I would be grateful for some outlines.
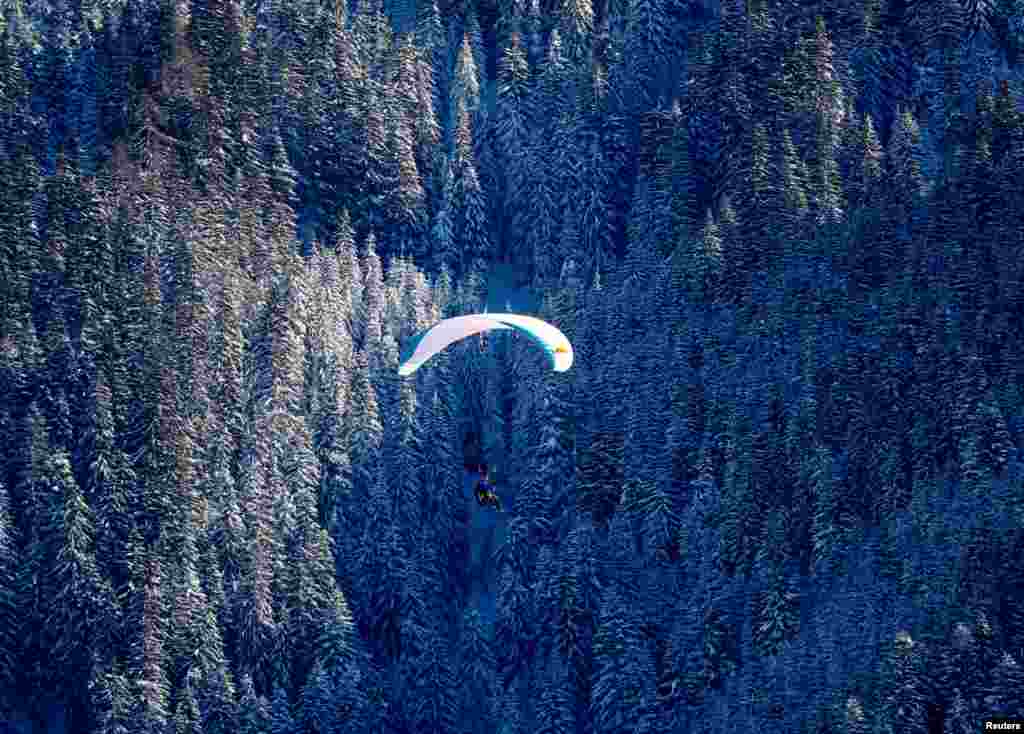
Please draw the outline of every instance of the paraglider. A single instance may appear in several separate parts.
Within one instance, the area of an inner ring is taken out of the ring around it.
[[[545,321],[529,316],[507,313],[483,313],[447,318],[412,338],[402,357],[397,373],[402,376],[409,376],[432,357],[453,343],[464,338],[492,330],[516,329],[531,337],[549,356],[552,369],[556,372],[566,372],[573,364],[573,349],[565,335],[558,329]]]
[[[496,494],[494,485],[490,482],[488,472],[486,468],[482,468],[480,477],[477,481],[474,489],[477,501],[482,506],[489,506],[499,511],[502,507],[500,497]]]

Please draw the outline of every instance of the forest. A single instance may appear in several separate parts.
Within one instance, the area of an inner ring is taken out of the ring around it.
[[[0,0],[0,731],[18,734],[633,734],[759,731],[768,734],[968,734],[990,716],[1024,716],[1024,0],[250,0]],[[457,343],[406,379],[396,373],[408,339],[443,318],[482,311],[502,287],[569,336],[576,356],[571,371],[555,374],[529,341],[502,334]],[[491,466],[505,508],[480,507],[465,490],[468,445]]]

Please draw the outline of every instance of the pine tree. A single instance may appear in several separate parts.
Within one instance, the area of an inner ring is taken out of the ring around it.
[[[578,68],[586,68],[590,57],[591,47],[591,35],[594,29],[594,9],[590,0],[574,0],[564,5],[560,21],[560,32],[567,61]]]
[[[71,450],[75,445],[72,418],[71,399],[74,395],[73,379],[78,368],[66,329],[66,322],[61,314],[49,321],[43,340],[46,366],[41,380],[39,399],[41,410],[47,420],[51,440],[55,446]],[[75,454],[69,454],[69,461]]]
[[[1020,710],[1024,697],[1020,692],[1024,689],[1024,670],[1019,662],[1008,653],[1004,653],[1001,658],[993,674],[991,688],[996,700],[993,711],[1008,715],[1015,710]]]
[[[384,9],[383,0],[372,0],[363,5],[359,5],[357,13],[352,21],[352,31],[359,54],[359,59],[363,68],[372,73],[376,72],[382,63],[387,50],[391,47],[393,38],[392,27]]]
[[[395,240],[387,251],[398,254],[406,253],[422,260],[426,254],[426,247],[423,238],[427,220],[427,197],[416,161],[413,134],[405,120],[399,119],[391,123],[389,151],[394,157],[390,167],[394,172],[388,191],[387,211],[394,225],[391,235]]]
[[[618,63],[625,65],[622,71],[617,73],[627,75],[628,85],[613,92],[625,107],[624,112],[644,111],[652,107],[661,93],[658,82],[665,60],[667,50],[667,32],[670,25],[665,22],[665,6],[660,0],[632,0],[628,3],[627,22],[623,38],[627,39],[627,45]]]
[[[805,257],[809,250],[808,235],[804,226],[805,217],[809,209],[804,165],[788,129],[783,131],[782,142],[776,165],[785,206],[780,213],[781,218],[779,235],[785,243],[782,255],[788,259]]]
[[[50,685],[53,672],[40,651],[53,648],[58,633],[44,624],[47,615],[45,604],[56,594],[54,572],[57,552],[63,539],[54,524],[62,515],[60,506],[66,492],[73,492],[70,485],[73,480],[66,453],[59,449],[52,453],[45,419],[33,404],[29,416],[30,441],[27,458],[27,474],[23,488],[25,495],[23,500],[27,523],[24,540],[23,562],[16,577],[17,605],[23,612],[18,626],[22,657],[27,664],[22,672],[23,679],[36,690],[43,690]]]
[[[469,268],[475,268],[491,255],[492,249],[487,200],[478,177],[473,155],[468,111],[460,103],[456,109],[457,126],[455,136],[455,151],[451,166],[455,178],[454,193],[458,250],[469,263]]]
[[[596,522],[605,523],[614,510],[621,494],[625,455],[625,438],[623,408],[612,396],[616,394],[618,380],[623,378],[625,351],[620,349],[618,358],[604,368],[608,371],[595,382],[594,406],[607,406],[607,410],[597,424],[588,427],[585,447],[578,458],[577,485],[578,506],[581,512],[590,513]],[[610,343],[604,347],[615,349]]]
[[[671,116],[672,132],[669,144],[670,162],[667,173],[671,187],[670,202],[672,229],[672,244],[677,245],[691,236],[694,225],[694,187],[692,179],[692,167],[689,137],[689,120],[677,103],[672,108]]]
[[[517,212],[526,205],[525,193],[528,177],[526,152],[528,147],[527,112],[529,85],[529,65],[518,32],[511,36],[509,47],[504,52],[498,66],[495,143],[501,153],[498,161],[503,173],[498,187],[500,199],[497,209],[499,215],[496,227],[502,253],[507,256],[510,243],[519,243],[527,232],[523,222],[517,221]]]
[[[439,731],[450,730],[458,725],[458,702],[455,696],[455,680],[451,666],[451,657],[444,639],[440,634],[428,628],[422,630],[411,643],[417,651],[413,666],[415,674],[416,703],[413,710],[414,728],[419,731]]]
[[[792,585],[792,580],[787,577],[785,564],[786,556],[786,523],[780,511],[773,511],[765,529],[763,552],[761,560],[766,576],[766,588],[758,600],[753,643],[761,655],[777,655],[782,651],[785,641],[791,638],[797,630],[798,618],[798,596]]]
[[[833,460],[828,449],[819,446],[815,452],[814,473],[812,477],[812,492],[815,502],[812,533],[815,564],[822,564],[823,573],[829,573],[835,566],[843,551],[843,538],[845,521],[841,495],[834,476]]]
[[[274,500],[287,491],[284,485],[280,464],[273,452],[273,445],[261,440],[259,436],[277,436],[276,441],[286,440],[279,430],[282,418],[275,422],[271,416],[259,415],[251,425],[252,435],[247,435],[243,442],[243,469],[239,485],[240,505],[245,521],[246,536],[243,541],[245,560],[241,572],[239,595],[232,600],[237,615],[234,621],[237,635],[235,655],[240,659],[244,671],[254,673],[269,653],[275,621],[272,603],[272,589],[275,582],[275,567],[280,548],[280,539],[273,534]]]
[[[385,303],[383,267],[376,248],[376,239],[371,231],[365,242],[365,253],[360,264],[360,271],[362,275],[362,302],[357,310],[361,338],[357,339],[358,346],[369,354],[376,354],[384,333],[384,309]]]
[[[612,200],[616,160],[614,155],[608,155],[607,150],[616,148],[612,142],[602,139],[604,131],[593,123],[602,113],[603,102],[599,100],[586,100],[584,106],[579,135],[580,140],[582,184],[579,203],[571,209],[577,213],[580,236],[579,247],[570,251],[569,256],[579,262],[587,274],[607,272],[616,261],[616,248],[614,240],[614,223],[609,216],[609,209],[613,209]]]
[[[899,235],[895,229],[893,221],[884,207],[882,174],[885,163],[872,118],[866,114],[861,125],[855,126],[859,137],[853,148],[850,177],[852,184],[848,187],[851,211],[851,224],[857,240],[863,244],[850,254],[850,267],[858,281],[870,287],[881,286],[886,276],[900,267],[899,256]]]
[[[234,683],[231,674],[225,668],[210,674],[197,685],[197,697],[202,715],[203,729],[206,734],[228,734],[237,730],[237,709]]]
[[[144,531],[148,542],[156,542],[166,517],[170,516],[173,497],[174,441],[180,427],[177,397],[177,374],[172,360],[168,359],[171,343],[165,319],[170,316],[164,305],[160,288],[158,254],[151,248],[145,257],[142,287],[136,295],[138,301],[131,306],[136,310],[137,327],[146,329],[133,346],[141,349],[142,371],[133,376],[133,390],[137,399],[132,428],[133,437],[137,436],[141,444],[130,448],[137,452],[136,473],[143,486]]]
[[[484,88],[488,81],[489,70],[487,64],[488,56],[485,49],[483,32],[480,22],[480,15],[478,6],[468,4],[463,15],[464,23],[464,38],[468,40],[468,44],[472,54],[480,86]]]
[[[320,137],[321,153],[327,163],[327,174],[325,198],[333,194],[340,208],[355,211],[355,200],[358,195],[366,163],[366,150],[361,146],[366,134],[362,92],[372,86],[360,57],[362,48],[357,35],[351,26],[348,4],[342,0],[323,5],[326,14],[333,12],[335,16],[322,22],[329,29],[330,37],[327,47],[333,58],[333,63],[325,66],[332,76],[326,80],[325,103],[327,110],[327,128]]]
[[[966,317],[973,320],[980,311],[988,312],[988,305],[994,295],[994,284],[998,277],[994,271],[995,257],[990,243],[996,216],[998,186],[996,182],[996,172],[992,156],[992,126],[993,100],[987,93],[981,92],[978,96],[974,123],[975,135],[964,178],[966,205],[970,209],[974,230],[982,235],[976,245],[967,249],[964,266],[969,309]]]
[[[169,605],[173,610],[172,624],[168,631],[167,650],[171,665],[172,680],[184,680],[193,670],[204,676],[208,676],[225,667],[224,646],[214,607],[210,604],[207,594],[201,583],[199,573],[199,559],[194,536],[192,531],[183,538],[182,553],[171,587],[171,601]]]
[[[3,297],[0,301],[0,321],[13,317],[15,304],[28,305],[30,277],[36,268],[36,260],[39,255],[39,233],[31,204],[41,186],[39,165],[32,153],[32,141],[37,132],[38,121],[30,113],[30,86],[21,56],[6,32],[0,44],[0,90],[3,100],[3,109],[9,121],[5,128],[5,148],[0,157],[0,181],[11,194],[0,205],[0,279]]]
[[[351,404],[353,409],[349,416],[347,429],[350,437],[350,448],[352,456],[353,477],[359,494],[367,492],[378,473],[383,429],[378,409],[376,390],[370,381],[365,355],[359,352],[356,356],[352,387],[352,395]]]
[[[349,212],[345,209],[341,209],[338,214],[335,228],[334,245],[335,254],[339,261],[339,308],[344,309],[339,316],[347,326],[351,338],[355,339],[363,286],[361,266],[358,256],[355,237]]]
[[[569,81],[572,69],[565,61],[560,31],[556,28],[551,30],[547,46],[543,53],[543,59],[538,59],[537,70],[534,75],[535,84],[529,99],[530,126],[538,136],[538,145],[549,146],[553,143],[551,135],[561,123],[565,113],[571,109],[574,99],[570,94]]]
[[[883,662],[888,690],[884,697],[885,719],[895,725],[906,727],[909,731],[922,732],[927,731],[927,687],[925,661],[926,652],[922,644],[905,631],[901,631],[883,653]]]
[[[468,526],[468,509],[461,490],[462,474],[457,458],[461,451],[455,417],[457,408],[450,380],[450,367],[441,355],[437,355],[442,361],[434,368],[439,370],[438,379],[439,387],[430,405],[429,415],[433,416],[433,426],[429,434],[434,437],[430,458],[435,462],[434,483],[427,485],[426,490],[433,499],[428,505],[432,510],[440,544],[442,587],[449,589],[454,599],[457,591],[462,589],[466,580],[464,562],[469,551]],[[425,514],[430,522],[430,511]]]
[[[539,442],[533,453],[537,467],[531,472],[543,485],[547,501],[544,506],[536,508],[539,517],[554,513],[553,518],[575,507],[572,474],[572,458],[575,452],[572,400],[567,385],[555,383],[549,377],[541,386],[542,397],[538,416],[542,424],[538,433]]]
[[[471,121],[477,113],[480,105],[480,69],[474,56],[468,35],[463,37],[458,49],[449,91],[449,123],[448,132],[449,150],[453,145],[457,148],[459,144],[462,109]]]
[[[164,726],[168,716],[168,684],[165,663],[166,624],[163,615],[164,600],[162,586],[161,561],[156,557],[148,559],[140,556],[138,566],[133,569],[133,588],[128,617],[133,630],[129,668],[129,681],[135,702],[132,717],[142,726],[157,728]],[[141,556],[144,552],[140,536],[135,535],[133,544]]]
[[[305,519],[292,532],[305,539],[289,538],[287,563],[280,572],[280,584],[285,598],[287,621],[286,633],[291,646],[292,686],[297,689],[307,678],[310,671],[317,662],[329,667],[342,663],[351,653],[352,620],[345,598],[337,589],[334,578],[332,544],[326,531],[309,527],[310,519]]]
[[[416,56],[415,66],[416,80],[415,84],[417,104],[414,127],[416,161],[428,198],[429,210],[433,212],[439,190],[437,184],[439,171],[443,158],[440,147],[442,132],[441,122],[438,116],[440,95],[435,70],[429,50],[420,50]]]
[[[4,484],[0,480],[0,631],[0,678],[6,690],[13,690],[18,669],[17,665],[19,641],[16,632],[18,628],[17,616],[18,610],[15,582],[17,565],[15,528],[11,521],[10,506],[10,499]],[[2,696],[0,702],[7,704],[7,696]]]
[[[175,705],[170,724],[173,734],[202,734],[204,730],[202,724],[202,716],[192,687],[186,684]]]
[[[529,608],[530,594],[525,585],[523,556],[528,550],[525,546],[525,523],[519,523],[516,530],[519,537],[505,545],[513,557],[502,566],[497,602],[494,638],[498,645],[499,652],[496,656],[496,678],[507,687],[518,678],[526,674],[529,665],[534,621]]]
[[[558,734],[567,734],[575,730],[576,720],[573,704],[573,693],[570,681],[570,673],[563,659],[556,655],[550,658],[543,673],[543,685],[540,692],[540,699],[537,703],[537,719],[542,731]]]
[[[454,182],[450,168],[446,163],[441,173],[442,187],[442,192],[440,196],[440,204],[430,232],[433,261],[438,269],[446,268],[450,271],[459,271],[461,263],[461,257],[456,245],[456,234],[454,216]]]
[[[297,732],[288,698],[283,689],[276,687],[273,693],[271,707],[271,722],[269,730],[270,734],[296,734]]]
[[[618,590],[611,588],[606,591],[601,607],[600,621],[594,644],[595,672],[592,704],[596,732],[613,732],[623,725],[641,730],[650,727],[655,679],[652,661],[646,660],[634,627],[630,623]]]
[[[897,117],[887,150],[886,159],[889,165],[889,173],[893,194],[900,203],[900,207],[904,214],[903,221],[907,219],[910,211],[923,192],[924,182],[922,176],[918,149],[920,130],[910,111],[902,111]]]
[[[456,657],[457,669],[457,677],[461,694],[458,698],[460,705],[458,720],[476,727],[472,730],[485,729],[490,725],[493,714],[489,709],[494,699],[494,688],[496,679],[495,656],[494,647],[487,638],[477,611],[469,608],[464,614],[460,627],[459,646]]]
[[[0,259],[0,282],[3,286],[3,298],[0,302],[0,312],[5,323],[14,323],[20,312],[29,306],[29,296],[32,273],[35,269],[35,261],[39,256],[39,234],[29,205],[21,206],[16,203],[23,196],[27,196],[26,201],[31,201],[38,186],[38,174],[33,161],[28,161],[22,158],[9,158],[7,154],[0,158],[0,179],[12,192],[11,200],[0,205],[3,218],[0,228],[0,251],[3,255]]]
[[[429,0],[429,2],[417,3],[415,37],[416,45],[424,51],[423,61],[429,68],[430,77],[436,81],[435,100],[432,105],[443,116],[444,108],[437,103],[445,99],[444,90],[448,81],[447,76],[448,69],[445,64],[445,51],[446,41],[440,12],[436,0]],[[444,123],[443,117],[440,122]]]
[[[239,734],[270,734],[270,712],[267,700],[257,694],[251,677],[246,675],[240,679],[239,712]]]
[[[753,503],[753,491],[751,471],[750,439],[744,430],[746,426],[741,418],[733,414],[730,418],[730,435],[726,438],[723,452],[726,463],[722,481],[721,549],[720,554],[723,564],[723,570],[728,574],[749,572],[754,539],[750,533],[751,521],[746,510]],[[733,405],[726,408],[730,413],[736,409]]]
[[[379,661],[386,664],[394,664],[400,659],[407,643],[402,634],[402,624],[409,598],[409,569],[398,524],[391,512],[392,501],[383,479],[379,479],[373,491],[369,513],[375,531],[366,533],[364,542],[368,548],[374,548],[374,554],[364,559],[364,572],[373,574],[381,580],[380,585],[370,591],[367,607],[369,618],[370,641]]]
[[[813,183],[814,203],[819,224],[839,222],[845,209],[842,199],[841,183],[836,158],[842,110],[842,94],[835,72],[832,40],[826,30],[824,20],[818,17],[814,40],[814,56],[813,60],[815,77],[814,105],[816,130],[814,144]]]
[[[524,20],[527,10],[527,3],[522,0],[504,0],[497,6],[497,16],[494,22],[495,47],[499,61],[503,52],[510,46],[513,34],[519,34],[523,32]]]
[[[863,132],[858,151],[860,155],[858,175],[855,179],[856,183],[855,194],[857,198],[856,202],[864,206],[869,206],[875,203],[877,191],[883,171],[883,151],[877,135],[872,117],[866,113],[863,120]]]
[[[315,360],[310,367],[315,373],[313,379],[316,383],[309,410],[311,421],[313,448],[320,461],[322,480],[317,492],[318,516],[322,526],[333,527],[337,519],[335,513],[339,500],[351,491],[351,469],[348,447],[344,445],[343,416],[348,407],[349,375],[352,366],[353,346],[349,323],[352,310],[350,301],[351,277],[340,273],[341,260],[327,252],[322,263],[322,300],[321,313],[324,321],[319,346],[306,346],[307,362]]]
[[[558,171],[542,163],[548,160],[551,142],[538,124],[531,136],[527,153],[529,170],[524,196],[524,207],[518,216],[522,219],[515,225],[523,234],[522,244],[506,242],[506,251],[514,262],[520,264],[528,263],[542,277],[550,277],[553,273],[554,264],[550,262],[553,253],[561,253],[561,243],[556,247],[555,243],[564,215],[559,213],[558,180]]]
[[[109,586],[100,575],[95,555],[95,521],[92,511],[74,480],[66,474],[69,467],[64,466],[63,495],[50,498],[56,503],[48,508],[49,517],[43,542],[57,552],[46,574],[49,600],[57,609],[48,619],[55,637],[51,660],[65,672],[74,675],[75,695],[83,698],[96,647],[100,649],[109,625],[117,621],[116,607]],[[84,721],[86,712],[75,706],[70,710],[75,721]],[[58,454],[56,461],[67,460]]]
[[[43,193],[47,200],[46,209],[46,240],[43,244],[40,263],[42,271],[38,274],[40,290],[39,295],[50,300],[41,323],[46,323],[46,315],[60,313],[71,328],[71,333],[77,333],[78,299],[75,289],[76,273],[71,269],[75,264],[76,248],[82,244],[78,239],[75,211],[79,216],[83,214],[82,189],[78,169],[74,158],[69,159],[62,149],[57,156],[55,174],[47,180],[43,187]]]
[[[125,734],[130,731],[131,706],[133,701],[125,676],[118,670],[108,670],[100,669],[94,671],[90,681],[90,694],[89,699],[94,727],[101,734]]]
[[[241,578],[247,550],[245,542],[246,522],[242,515],[238,494],[233,476],[222,467],[214,476],[219,480],[216,493],[210,497],[216,512],[209,527],[209,544],[204,563],[207,568],[214,567],[217,578],[207,579],[207,593],[217,617],[225,631],[225,647],[231,650],[236,632],[234,624],[228,624],[234,609],[237,591],[241,584]],[[225,607],[229,602],[231,606],[231,611]]]
[[[188,27],[189,43],[192,49],[202,55],[213,68],[222,73],[231,68],[233,60],[229,53],[236,51],[240,41],[235,35],[242,30],[234,26],[237,19],[229,4],[220,0],[201,0],[191,11],[191,22]]]

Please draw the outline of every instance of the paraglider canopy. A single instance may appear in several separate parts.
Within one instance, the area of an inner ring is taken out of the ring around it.
[[[484,313],[455,317],[446,319],[412,338],[408,346],[403,353],[398,373],[403,376],[411,375],[430,358],[453,343],[469,336],[496,329],[516,329],[532,338],[549,356],[552,369],[557,372],[567,371],[573,365],[573,352],[571,344],[562,332],[551,324],[530,316],[506,313]]]

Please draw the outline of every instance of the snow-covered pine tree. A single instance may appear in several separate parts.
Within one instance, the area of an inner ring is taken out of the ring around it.
[[[358,348],[364,351],[368,356],[372,356],[371,364],[375,364],[385,327],[384,318],[385,299],[383,266],[377,251],[377,240],[372,232],[367,235],[364,246],[365,252],[360,263],[360,272],[362,276],[362,301],[357,310],[359,320],[363,325],[362,341],[358,342]]]
[[[468,36],[464,36],[458,48],[451,83],[449,87],[447,141],[449,150],[458,149],[461,120],[460,108],[466,112],[469,120],[473,121],[479,109],[481,100],[480,79],[480,70],[474,57]],[[468,139],[460,144],[465,146]]]
[[[452,168],[455,182],[454,187],[455,217],[458,247],[470,269],[478,269],[491,255],[493,250],[487,200],[478,178],[473,152],[469,113],[460,103],[456,106],[457,122]]]
[[[498,69],[495,132],[496,151],[500,151],[498,163],[502,172],[498,187],[499,205],[495,208],[499,215],[495,225],[502,255],[508,257],[510,247],[518,245],[526,234],[517,214],[526,204],[526,182],[528,178],[527,135],[527,114],[529,75],[529,65],[518,33],[512,33],[509,45],[500,59]]]

